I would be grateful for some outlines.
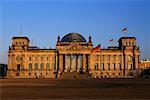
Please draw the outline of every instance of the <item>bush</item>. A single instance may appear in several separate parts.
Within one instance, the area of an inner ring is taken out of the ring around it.
[[[144,78],[149,78],[150,74],[150,68],[148,69],[144,69],[141,73],[141,77]]]

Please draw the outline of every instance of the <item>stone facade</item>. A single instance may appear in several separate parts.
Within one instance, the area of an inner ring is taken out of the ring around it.
[[[107,77],[111,78],[116,77],[128,77],[133,76],[134,71],[138,70],[139,68],[139,55],[140,57],[139,47],[136,46],[136,38],[134,37],[121,37],[118,42],[119,42],[119,46],[113,46],[109,47],[106,49],[102,49],[100,45],[94,48],[93,46],[91,37],[90,36],[88,41],[81,35],[77,33],[70,33],[66,35],[61,39],[58,35],[56,46],[56,49],[41,49],[35,46],[30,46],[29,44],[30,40],[26,37],[13,37],[12,40],[12,44],[9,48],[8,55],[8,71],[7,75],[8,77],[17,78],[58,78],[62,77],[63,73],[74,73],[74,72],[88,75],[92,77],[107,78]]]
[[[141,60],[139,65],[141,70],[146,69],[150,69],[150,60]]]

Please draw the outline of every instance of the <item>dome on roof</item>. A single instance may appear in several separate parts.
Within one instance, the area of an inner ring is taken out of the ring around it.
[[[70,33],[66,35],[61,39],[61,42],[86,42],[85,38],[81,35],[78,33]]]

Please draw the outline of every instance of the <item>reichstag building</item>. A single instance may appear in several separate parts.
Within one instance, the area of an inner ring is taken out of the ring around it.
[[[85,39],[81,34],[77,33],[70,33],[60,38],[59,35],[57,39],[56,48],[54,49],[42,49],[36,46],[32,46],[30,45],[30,41],[28,37],[14,37],[12,38],[12,42],[9,48],[8,53],[8,68],[7,77],[10,78],[84,78],[88,77],[111,78],[116,78],[128,77],[133,76],[134,72],[135,71],[139,69],[139,59],[140,53],[139,48],[136,44],[136,38],[134,37],[121,37],[118,41],[118,46],[110,46],[105,49],[106,48],[101,48],[100,44],[99,46],[93,47],[92,38],[90,35],[88,39]]]

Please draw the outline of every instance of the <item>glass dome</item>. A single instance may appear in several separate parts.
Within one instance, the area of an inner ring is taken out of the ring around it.
[[[86,40],[83,36],[78,33],[70,33],[66,35],[61,39],[61,42],[86,42]]]

